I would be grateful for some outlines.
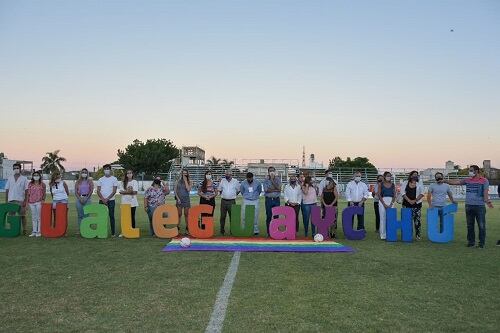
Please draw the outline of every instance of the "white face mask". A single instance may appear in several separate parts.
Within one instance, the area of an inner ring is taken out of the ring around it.
[[[353,179],[357,182],[359,182],[361,179],[361,177],[359,176],[357,176]]]
[[[469,175],[470,177],[474,177],[475,176],[475,172],[473,171],[469,171]]]
[[[208,174],[207,173],[206,178],[207,180],[211,180],[212,179],[212,175]]]
[[[105,170],[104,169],[104,173],[107,177],[108,176],[111,174],[111,170],[107,170],[109,169]]]
[[[33,179],[36,181],[40,180],[40,176],[33,176]]]
[[[333,176],[332,173],[327,173],[327,177],[331,177],[330,178]]]
[[[269,173],[271,177],[274,177],[275,176],[275,172],[273,171],[272,171]]]
[[[14,174],[17,174],[15,175],[20,174],[20,170],[18,169],[14,169]]]
[[[385,180],[388,182],[390,182],[392,178],[389,176],[384,178],[386,179]]]
[[[88,174],[86,173],[82,173],[81,176],[83,178],[87,178],[88,176]]]
[[[61,179],[56,179],[55,181],[56,183],[60,183],[61,181]]]

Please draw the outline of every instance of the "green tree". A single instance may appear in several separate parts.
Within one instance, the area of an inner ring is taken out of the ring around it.
[[[67,160],[63,157],[59,156],[60,150],[57,150],[52,152],[48,152],[45,154],[47,155],[42,158],[42,163],[40,167],[41,168],[43,173],[45,173],[52,174],[52,173],[57,171],[61,173],[62,175],[65,171],[65,167],[61,164]]]
[[[169,170],[172,160],[178,157],[179,151],[171,141],[166,139],[149,139],[145,142],[136,139],[123,150],[118,150],[118,163],[122,165],[125,169],[132,169],[135,173],[144,172],[147,174],[155,174],[161,172],[165,172]]]
[[[207,159],[207,164],[212,166],[219,165],[219,164],[221,161],[221,159],[219,158],[217,158],[213,156],[208,160]]]
[[[120,181],[122,181],[124,177],[125,172],[124,170],[120,170],[114,169],[116,170],[112,170],[112,175],[113,175]],[[102,167],[92,174],[93,179],[96,180],[104,176],[104,170]],[[136,175],[135,175],[136,177],[138,176]]]
[[[364,157],[357,157],[353,159],[347,157],[345,161],[340,157],[336,157],[329,161],[329,169],[352,169],[352,171],[359,169],[366,172],[371,173],[377,173],[377,168],[370,162],[368,158]]]

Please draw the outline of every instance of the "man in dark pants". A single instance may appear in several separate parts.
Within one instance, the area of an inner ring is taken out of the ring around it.
[[[236,196],[239,192],[240,188],[240,183],[236,179],[232,178],[231,170],[225,170],[225,178],[222,179],[218,187],[218,191],[221,195],[220,221],[220,233],[225,236],[225,221],[228,212],[231,220],[231,208],[235,203]]]
[[[364,203],[368,197],[368,189],[367,185],[363,182],[361,182],[361,172],[357,171],[354,175],[354,180],[353,180],[347,184],[345,193],[349,206],[359,206],[364,207]],[[362,215],[358,215],[358,221],[357,230],[364,229],[364,214]],[[353,217],[353,223],[354,221],[354,215]]]
[[[270,237],[269,230],[269,226],[273,216],[272,212],[272,208],[275,207],[280,206],[281,182],[279,178],[277,177],[275,168],[271,166],[268,169],[268,176],[264,182],[263,187],[265,194],[266,219],[266,223],[267,233]]]

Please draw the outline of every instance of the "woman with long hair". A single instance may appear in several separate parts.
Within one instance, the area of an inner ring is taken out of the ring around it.
[[[52,175],[49,183],[50,191],[52,197],[52,201],[53,217],[55,222],[55,212],[57,204],[67,204],[69,196],[69,190],[67,184],[62,180],[62,176],[59,171],[55,171]]]
[[[388,208],[392,208],[396,199],[396,190],[395,185],[392,180],[392,174],[389,172],[384,172],[383,177],[383,182],[379,186],[377,194],[379,198],[379,204],[380,226],[380,238],[384,241],[386,238],[386,211]]]
[[[121,204],[128,204],[131,208],[131,212],[132,228],[135,228],[136,224],[135,214],[136,212],[136,208],[139,206],[137,198],[137,193],[139,188],[137,180],[134,179],[134,172],[130,169],[125,172],[122,182],[122,190],[119,192],[122,196],[121,200]],[[118,237],[122,237],[121,233]]]
[[[188,225],[188,221],[190,205],[190,193],[192,186],[188,170],[186,169],[182,169],[181,176],[178,181],[175,188],[176,205],[178,210],[179,222],[179,232],[180,230],[180,223],[183,211],[184,211],[184,214],[186,226],[186,230],[185,234],[187,235],[189,234]]]
[[[46,187],[42,180],[41,173],[38,171],[34,171],[32,175],[32,180],[28,183],[27,194],[27,201],[31,210],[32,222],[32,232],[28,237],[40,237],[41,235],[40,220],[41,222],[41,210],[42,204],[45,200],[46,194]]]
[[[91,204],[91,199],[94,187],[93,181],[89,177],[89,173],[87,169],[83,168],[79,174],[79,178],[75,184],[75,188],[76,206],[78,217],[78,226],[79,228],[82,220],[85,216],[84,211],[84,207],[89,204]]]
[[[402,206],[405,208],[410,208],[412,212],[412,219],[415,230],[415,236],[417,240],[421,240],[421,213],[422,203],[424,195],[424,189],[423,185],[419,181],[419,176],[417,171],[413,171],[409,173],[408,178],[401,186],[401,192],[403,199]]]
[[[200,202],[199,200],[200,205],[203,204],[207,204],[213,207],[212,213],[208,214],[201,214],[202,217],[207,216],[212,216],[215,209],[215,205],[216,189],[215,185],[212,179],[212,174],[210,170],[207,170],[205,173],[203,182],[201,184],[198,191],[198,195],[200,196]]]

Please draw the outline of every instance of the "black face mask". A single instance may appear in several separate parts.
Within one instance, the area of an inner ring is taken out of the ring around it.
[[[253,183],[253,179],[247,179],[247,180],[249,184]]]
[[[443,180],[443,178],[436,178],[437,183],[438,182]]]
[[[154,180],[153,184],[154,183],[156,185],[160,185],[161,183],[161,181],[159,180]]]

